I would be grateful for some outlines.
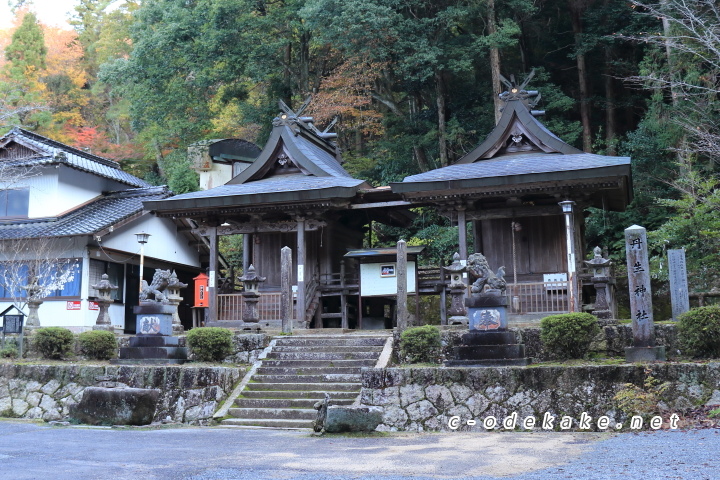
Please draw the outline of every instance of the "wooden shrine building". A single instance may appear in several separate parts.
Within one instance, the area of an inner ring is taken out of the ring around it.
[[[389,186],[374,188],[344,170],[334,134],[316,129],[311,118],[302,116],[304,105],[296,113],[281,103],[283,113],[274,119],[271,136],[257,158],[225,184],[206,190],[145,202],[145,207],[162,217],[185,218],[198,225],[194,232],[207,238],[211,252],[209,266],[210,288],[209,322],[230,318],[225,313],[239,309],[240,296],[218,293],[218,236],[243,234],[244,266],[254,265],[258,274],[268,278],[260,288],[265,295],[280,295],[280,251],[283,246],[292,247],[297,322],[321,328],[324,319],[341,318],[343,327],[362,327],[363,310],[353,319],[347,310],[348,296],[359,296],[357,262],[342,261],[349,250],[362,248],[367,225],[374,221],[397,226],[408,226],[413,215],[408,208],[432,205],[459,227],[458,249],[462,261],[468,260],[467,224],[471,221],[474,241],[471,251],[483,253],[494,270],[503,265],[514,314],[578,311],[582,304],[578,272],[586,251],[584,239],[584,210],[590,206],[608,210],[623,210],[632,198],[630,159],[584,153],[559,139],[535,118],[533,99],[538,93],[511,84],[501,98],[506,102],[500,122],[484,141],[453,165],[411,176]],[[441,277],[425,283],[419,271],[418,294],[445,293]],[[355,307],[365,304],[357,297]]]
[[[411,203],[433,205],[459,226],[459,251],[462,261],[468,258],[466,231],[467,222],[472,222],[475,252],[483,253],[492,268],[505,267],[509,295],[514,298],[514,312],[577,311],[581,308],[581,293],[577,273],[587,250],[584,240],[584,210],[590,206],[610,210],[623,211],[632,198],[630,158],[598,155],[583,152],[562,141],[536,119],[533,100],[539,93],[508,83],[510,88],[500,96],[505,103],[500,121],[484,141],[453,165],[407,177],[401,182],[391,184],[392,190]],[[560,285],[563,280],[569,281],[571,285]],[[551,292],[558,293],[553,300]]]
[[[301,117],[304,106],[296,113],[281,103],[284,112],[273,120],[273,130],[263,150],[252,164],[222,186],[146,203],[147,208],[164,217],[183,217],[191,219],[198,225],[196,232],[208,238],[211,250],[209,273],[210,293],[209,323],[217,321],[227,309],[238,312],[241,298],[225,298],[217,293],[218,249],[218,236],[243,234],[244,268],[253,265],[258,273],[267,278],[260,288],[267,295],[276,294],[279,300],[281,278],[280,251],[283,246],[292,247],[293,283],[296,287],[296,320],[308,323],[317,315],[316,324],[321,322],[320,284],[339,287],[338,295],[344,294],[345,272],[341,276],[343,257],[348,250],[363,247],[364,227],[372,220],[398,226],[407,226],[412,218],[405,201],[392,202],[387,200],[397,198],[388,188],[374,188],[362,180],[353,178],[341,165],[339,150],[333,140],[337,134],[317,130],[311,117]],[[326,316],[339,317],[341,312],[326,312]],[[348,325],[347,315],[343,314],[344,326]]]

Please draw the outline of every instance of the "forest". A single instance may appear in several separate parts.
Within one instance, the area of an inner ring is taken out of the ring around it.
[[[626,0],[78,0],[68,30],[39,23],[31,0],[14,1],[14,26],[0,32],[0,134],[17,125],[121,163],[123,168],[155,184],[168,184],[176,194],[197,189],[197,179],[186,160],[186,146],[203,139],[241,138],[263,145],[281,100],[294,107],[312,95],[309,112],[320,126],[338,120],[335,126],[347,171],[377,186],[451,163],[469,151],[491,131],[499,114],[500,75],[521,81],[534,71],[529,87],[540,92],[544,124],[565,141],[587,152],[632,157],[635,196],[626,212],[587,211],[586,230],[589,244],[605,246],[623,265],[623,229],[635,223],[647,227],[654,246],[652,261],[656,278],[668,275],[664,252],[669,248],[686,248],[691,287],[698,292],[720,287],[720,38],[720,9],[714,0],[664,0],[653,2]],[[400,233],[440,256],[453,249],[456,236],[441,217],[423,211],[411,232],[376,228],[377,243],[395,241]]]

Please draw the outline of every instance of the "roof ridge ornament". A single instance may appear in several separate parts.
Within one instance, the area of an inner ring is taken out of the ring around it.
[[[540,101],[542,97],[539,91],[535,90],[527,90],[526,87],[535,74],[534,68],[519,86],[517,83],[514,75],[510,75],[510,80],[500,74],[500,81],[507,87],[506,91],[499,94],[499,98],[507,104],[509,101],[518,100],[522,102],[528,109],[533,116],[541,116],[545,114],[545,110],[534,110],[534,108]]]
[[[294,127],[299,125],[309,130],[318,137],[324,140],[329,141],[336,138],[337,134],[329,131],[338,121],[337,115],[324,130],[320,131],[314,124],[314,117],[302,115],[312,101],[311,94],[298,109],[294,112],[282,99],[277,102],[282,113],[272,121],[273,126],[285,126]],[[296,135],[300,133],[297,129],[293,129]]]

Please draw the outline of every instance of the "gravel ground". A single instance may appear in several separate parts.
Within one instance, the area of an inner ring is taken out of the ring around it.
[[[77,480],[91,479],[134,480],[175,479],[190,480],[292,480],[407,479],[548,480],[565,479],[620,480],[645,479],[720,480],[720,429],[611,434],[535,432],[408,434],[315,437],[301,431],[180,427],[159,429],[56,427],[21,421],[0,421],[0,479],[24,480],[28,479]]]

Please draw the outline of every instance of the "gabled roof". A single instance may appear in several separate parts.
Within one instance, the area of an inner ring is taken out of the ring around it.
[[[165,186],[129,189],[105,194],[99,198],[61,216],[48,218],[0,222],[0,240],[43,237],[60,237],[92,235],[119,223],[128,218],[143,212],[143,201],[156,200],[169,197],[172,193]]]
[[[547,192],[550,185],[557,189],[574,182],[577,188],[603,189],[613,209],[622,210],[632,198],[630,158],[598,155],[583,152],[561,140],[533,116],[527,97],[538,94],[514,88],[501,96],[506,102],[501,119],[485,140],[453,165],[406,177],[400,182],[391,184],[393,192],[416,198],[433,196],[440,192],[448,192],[454,195],[472,195],[481,191],[485,194],[497,193],[500,197],[509,190],[530,192],[534,190]]]
[[[36,133],[16,127],[0,139],[0,151],[14,142],[34,152],[33,154],[19,158],[0,158],[0,161],[13,166],[28,166],[62,164],[72,168],[90,173],[135,187],[150,187],[150,184],[122,170],[119,163],[96,155],[91,154],[50,139]]]
[[[301,117],[285,107],[286,113],[274,119],[272,132],[268,141],[257,159],[248,167],[224,185],[204,191],[182,194],[166,200],[152,201],[146,204],[147,208],[159,212],[185,212],[253,205],[282,204],[294,205],[298,203],[353,198],[361,188],[370,188],[363,180],[355,179],[341,166],[339,151],[331,140],[335,135],[320,131],[315,128],[310,117]]]

